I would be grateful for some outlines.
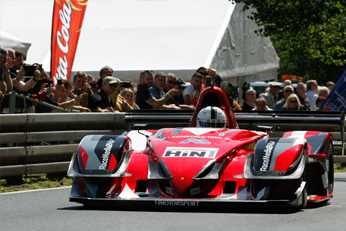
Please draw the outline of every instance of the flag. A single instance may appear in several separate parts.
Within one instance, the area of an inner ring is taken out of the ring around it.
[[[52,25],[51,48],[51,75],[53,78],[54,83],[56,83],[58,79],[65,79],[69,80],[70,78],[75,55],[78,42],[81,31],[84,16],[88,0],[55,0],[54,4],[53,13]]]
[[[346,113],[346,69],[336,83],[334,87],[327,97],[325,101],[318,110],[322,111],[345,111]]]

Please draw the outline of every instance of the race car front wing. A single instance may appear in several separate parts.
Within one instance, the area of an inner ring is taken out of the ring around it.
[[[78,188],[76,181],[74,181],[69,200],[72,202],[80,203],[86,206],[99,207],[111,207],[115,208],[120,207],[150,207],[154,206],[165,207],[225,207],[233,208],[240,207],[249,207],[256,208],[284,206],[287,207],[296,207],[304,203],[304,193],[306,184],[304,181],[290,199],[270,200],[239,199],[233,194],[223,194],[217,197],[211,198],[174,198],[156,197],[146,193],[133,193],[128,186],[125,186],[124,190],[118,197],[112,198],[93,198],[82,196]]]

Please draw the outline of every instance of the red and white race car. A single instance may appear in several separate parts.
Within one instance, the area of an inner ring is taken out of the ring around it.
[[[253,206],[291,206],[303,209],[308,202],[326,202],[332,197],[334,180],[333,163],[333,139],[331,134],[327,132],[301,131],[286,132],[283,137],[270,137],[271,127],[259,127],[254,131],[239,129],[232,110],[226,96],[220,88],[210,87],[202,92],[190,126],[182,128],[164,128],[157,130],[148,130],[146,126],[136,125],[133,130],[126,132],[122,135],[90,135],[83,138],[78,147],[78,152],[73,155],[68,171],[68,176],[75,177],[70,196],[70,201],[81,203],[87,206],[174,206],[219,206],[232,207],[248,205]]]

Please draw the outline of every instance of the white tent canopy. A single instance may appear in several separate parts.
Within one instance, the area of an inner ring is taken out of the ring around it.
[[[138,81],[140,71],[145,69],[157,71],[172,72],[186,80],[201,66],[217,69],[222,78],[237,85],[244,80],[249,81],[269,79],[276,79],[276,71],[279,67],[279,60],[269,38],[263,38],[255,35],[254,31],[257,27],[252,21],[246,18],[247,12],[241,12],[241,5],[234,5],[227,0],[106,0],[90,0],[88,4],[72,71],[84,71],[98,79],[98,72],[105,65],[111,66],[115,72],[115,76],[123,80]],[[44,70],[50,70],[50,46],[53,0],[49,1],[45,0],[26,1],[0,0],[0,29],[32,43],[27,59],[28,63],[43,63]]]
[[[30,48],[31,44],[28,42],[22,40],[10,34],[0,30],[0,46],[7,48],[11,48],[14,49],[19,50],[24,53],[25,57],[26,56],[29,48]]]

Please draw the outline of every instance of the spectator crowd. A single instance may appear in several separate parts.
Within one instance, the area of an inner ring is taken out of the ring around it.
[[[10,103],[10,97],[3,94],[13,91],[50,104],[60,108],[77,110],[83,112],[122,112],[132,109],[170,109],[174,110],[185,109],[193,110],[203,89],[211,85],[219,87],[225,92],[233,109],[246,111],[257,110],[317,110],[322,104],[334,86],[334,82],[329,82],[324,86],[319,87],[316,80],[309,80],[305,83],[299,82],[294,89],[291,80],[284,80],[281,91],[279,82],[271,82],[265,93],[257,95],[256,90],[251,88],[245,89],[244,96],[244,102],[240,105],[237,100],[234,88],[231,84],[221,79],[216,70],[203,67],[198,68],[187,84],[182,78],[178,77],[173,73],[155,72],[146,70],[139,73],[139,82],[137,86],[133,82],[124,81],[113,75],[113,69],[107,65],[99,70],[99,78],[96,82],[92,75],[79,71],[71,78],[72,83],[67,80],[60,80],[54,85],[52,80],[39,64],[33,64],[35,70],[29,75],[29,67],[24,64],[24,55],[21,51],[0,47],[0,105],[1,113],[9,113]],[[15,113],[27,113],[58,112],[60,111],[22,98],[16,97],[15,106]]]

